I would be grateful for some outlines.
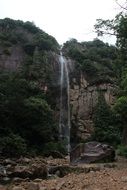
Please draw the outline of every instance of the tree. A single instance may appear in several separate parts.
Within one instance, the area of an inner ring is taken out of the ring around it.
[[[1,64],[0,73],[0,136],[1,144],[0,149],[4,155],[14,155],[16,152],[21,155],[23,153],[23,149],[28,149],[25,151],[31,152],[31,150],[35,150],[35,152],[40,153],[44,152],[46,147],[51,142],[57,145],[52,147],[57,147],[58,139],[58,130],[56,126],[56,118],[53,117],[53,111],[56,107],[56,102],[54,98],[56,91],[54,96],[50,97],[51,92],[50,88],[55,81],[53,81],[54,77],[52,74],[53,70],[52,66],[56,57],[54,53],[59,51],[59,45],[55,39],[55,38],[49,35],[34,25],[34,23],[29,22],[25,22],[18,20],[14,20],[7,18],[5,19],[0,19],[0,45],[1,51],[4,55],[4,57],[11,56],[13,50],[19,52],[20,56],[16,60],[20,67],[15,66],[10,72],[5,71],[5,69]],[[11,145],[13,149],[9,151]],[[10,67],[9,65],[6,67]],[[54,103],[54,107],[52,106]]]
[[[117,39],[117,40],[116,44],[119,51],[118,58],[119,59],[121,60],[121,73],[124,69],[124,68],[127,64],[127,57],[126,53],[127,49],[127,32],[126,34],[127,28],[127,15],[122,12],[120,12],[115,18],[111,20],[107,20],[97,19],[97,24],[95,24],[95,30],[98,36],[107,35],[115,35]]]
[[[119,129],[115,126],[115,118],[109,106],[108,106],[102,93],[100,91],[99,99],[98,97],[98,102],[95,108],[95,113],[93,118],[94,126],[94,133],[93,138],[98,141],[108,143],[114,145],[118,144],[120,141],[120,136]]]
[[[127,96],[120,96],[122,97],[118,98],[114,106],[114,110],[117,115],[117,117],[120,117],[120,119],[122,126],[123,130],[122,139],[122,144],[127,145]]]
[[[115,79],[116,72],[114,72],[114,64],[116,60],[117,56],[117,50],[115,46],[111,46],[107,43],[105,43],[98,39],[94,39],[93,41],[83,42],[80,43],[75,40],[71,40],[66,42],[64,45],[63,50],[65,54],[75,61],[76,68],[78,73],[81,72],[84,74],[87,80],[91,84],[98,84],[104,82],[112,82],[113,76]]]
[[[18,135],[16,134],[10,133],[12,134],[8,134],[10,135],[4,137],[0,137],[0,142],[1,142],[0,146],[0,150],[1,154],[5,156],[18,157],[22,155],[22,156],[26,154],[27,148],[25,140]]]
[[[54,142],[57,131],[53,117],[52,110],[47,102],[45,97],[39,86],[32,86],[30,81],[28,81],[17,74],[11,73],[4,73],[4,72],[0,74],[0,119],[1,123],[0,128],[0,132],[1,144],[3,140],[5,146],[9,142],[13,142],[12,135],[16,135],[15,139],[18,146],[22,145],[22,139],[24,140],[28,149],[34,148],[38,151],[43,151],[44,144],[52,141]],[[21,139],[21,143],[19,142]]]
[[[117,4],[121,9],[126,11],[127,9],[127,2],[121,3],[123,4],[119,3],[119,0],[115,0],[115,1]]]
[[[119,84],[118,82],[119,88],[119,95],[114,106],[114,110],[117,117],[118,116],[120,121],[122,125],[122,143],[127,145],[127,116],[126,118],[127,112],[127,86],[127,52],[126,54],[127,50],[127,17],[126,12],[123,11],[126,10],[126,2],[125,5],[121,5],[118,1],[116,1],[122,9],[122,12],[117,15],[114,20],[107,20],[105,21],[100,19],[95,26],[96,31],[98,35],[111,34],[116,35],[117,39],[117,43],[116,43],[118,50],[117,62],[116,68],[120,70],[119,73]]]

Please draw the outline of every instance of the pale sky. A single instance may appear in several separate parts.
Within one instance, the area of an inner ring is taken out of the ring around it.
[[[114,0],[0,0],[0,19],[7,17],[18,20],[28,21],[32,21],[40,28],[49,34],[55,37],[57,41],[61,44],[71,38],[75,38],[79,41],[87,41],[91,40],[97,36],[93,31],[94,29],[93,25],[96,23],[96,19],[100,18],[107,19],[112,19],[120,11]],[[115,38],[106,38],[102,39],[111,43],[115,42]]]

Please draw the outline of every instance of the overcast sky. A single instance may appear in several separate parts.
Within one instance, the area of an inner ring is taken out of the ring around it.
[[[61,44],[70,38],[75,38],[79,41],[87,41],[91,40],[97,36],[93,31],[94,30],[93,26],[96,22],[96,19],[100,18],[107,19],[113,18],[119,11],[119,9],[114,0],[0,0],[0,18],[9,17],[13,19],[19,19],[25,21],[33,21],[36,25],[49,34],[55,37],[60,44]],[[109,39],[108,37],[108,43],[113,43],[115,42],[113,38]]]

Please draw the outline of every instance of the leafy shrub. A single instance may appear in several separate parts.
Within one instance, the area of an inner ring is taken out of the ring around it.
[[[44,144],[55,140],[56,133],[58,133],[56,127],[55,122],[53,118],[53,115],[52,110],[47,102],[45,97],[43,94],[42,90],[36,85],[31,82],[33,81],[29,81],[24,78],[19,78],[21,77],[17,74],[12,73],[8,74],[3,72],[4,73],[0,73],[0,119],[1,123],[0,128],[0,133],[1,143],[6,141],[6,144],[4,142],[4,146],[9,142],[10,142],[14,139],[7,136],[11,133],[16,134],[26,140],[27,147],[30,149],[35,148],[37,151],[40,150],[40,144],[42,149],[43,149]],[[14,155],[15,153],[11,152],[11,149],[4,148],[4,154],[7,154],[7,149],[9,154]]]
[[[20,156],[25,154],[27,149],[26,146],[25,140],[18,135],[12,134],[8,135],[10,136],[0,138],[0,148],[2,155],[7,156]]]
[[[119,128],[114,125],[117,123],[117,122],[115,117],[109,106],[107,104],[104,98],[103,94],[100,94],[99,99],[98,97],[98,102],[95,109],[95,113],[93,118],[94,126],[94,130],[93,139],[98,141],[108,143],[115,146],[115,145],[119,144],[121,139],[120,138],[120,133]]]
[[[97,69],[93,66],[95,65],[92,65],[92,63],[89,59],[85,59],[81,65],[81,69],[87,73],[88,75],[92,75],[91,76],[96,74],[97,73]]]
[[[70,48],[68,53],[71,58],[76,60],[77,61],[82,62],[84,58],[83,54],[78,48],[74,47],[73,47],[71,48]]]
[[[44,155],[48,156],[52,153],[50,152],[55,152],[55,151],[59,152],[63,154],[66,154],[65,144],[60,142],[55,142],[57,143],[53,142],[50,142],[46,144],[45,145],[43,149],[43,151]]]
[[[117,154],[121,156],[123,156],[127,158],[127,146],[121,145],[119,145],[117,149]]]

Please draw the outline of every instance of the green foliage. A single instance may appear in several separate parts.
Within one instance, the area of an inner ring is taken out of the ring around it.
[[[24,121],[21,126],[22,130],[23,128],[23,134],[22,131],[20,131],[24,137],[28,139],[26,140],[29,140],[30,144],[32,143],[33,144],[40,145],[47,142],[47,141],[54,140],[53,134],[55,129],[54,126],[52,116],[52,112],[49,106],[46,101],[40,98],[31,97],[23,101],[25,106],[23,118],[20,119],[24,119]]]
[[[127,96],[122,96],[118,98],[114,106],[114,112],[119,119],[119,124],[118,122],[117,126],[120,126],[122,131],[122,139],[121,143],[125,145],[127,145]]]
[[[6,19],[0,19],[0,41],[3,46],[5,46],[5,43],[10,43],[10,46],[12,46],[16,44],[20,44],[24,49],[25,52],[29,55],[33,55],[34,49],[38,46],[40,50],[44,50],[48,51],[50,50],[54,51],[58,51],[59,46],[55,38],[49,35],[37,27],[35,25],[33,22],[28,22],[30,21],[25,22],[18,20],[13,20],[9,18],[4,18]]]
[[[116,26],[117,38],[117,44],[120,49],[122,58],[124,61],[127,60],[127,57],[125,53],[126,53],[127,47],[127,36],[126,32],[127,28],[127,15],[123,15],[121,12],[119,15],[117,15],[115,22],[116,22]]]
[[[98,35],[109,34],[111,34],[116,35],[117,41],[116,46],[117,44],[117,58],[115,66],[115,70],[117,74],[119,83],[118,82],[119,88],[118,99],[117,99],[113,109],[114,109],[114,112],[119,119],[119,121],[116,126],[120,126],[122,130],[122,142],[123,144],[127,144],[127,110],[127,66],[127,31],[127,16],[124,12],[120,12],[113,20],[103,20],[101,19],[97,20],[97,24],[95,25],[95,29]],[[125,150],[120,150],[123,151]]]
[[[22,148],[22,144],[20,144],[20,138],[18,142],[18,136],[23,139],[29,151],[31,149],[36,149],[36,153],[44,149],[44,144],[55,140],[57,136],[57,131],[53,117],[53,113],[49,105],[46,100],[45,96],[41,90],[38,85],[34,85],[31,81],[26,80],[21,74],[15,73],[8,73],[2,72],[4,73],[0,73],[0,119],[1,123],[0,128],[0,134],[2,149],[2,154],[6,155],[7,153],[16,156],[16,152],[14,152],[14,148],[17,150],[15,146],[19,147],[19,152],[17,151],[18,155],[23,153]],[[10,143],[10,147],[13,142],[14,146],[11,153],[7,147],[8,143]],[[9,134],[17,135],[15,138],[10,136]]]
[[[43,151],[44,155],[48,156],[52,155],[50,154],[54,152],[59,152],[63,154],[66,154],[65,144],[63,143],[62,143],[58,142],[60,143],[56,142],[58,143],[50,142],[46,144],[45,143],[44,152]]]
[[[51,36],[45,33],[38,33],[38,34],[34,36],[33,40],[33,44],[34,42],[35,46],[38,46],[39,50],[45,50],[49,51],[50,50],[54,51],[58,48],[58,44],[55,39],[56,38],[54,38]]]
[[[0,19],[0,42],[1,48],[6,57],[10,55],[16,50],[21,55],[20,66],[19,70],[15,72],[0,71],[0,130],[1,150],[1,154],[5,155],[16,156],[22,155],[25,150],[29,153],[43,154],[47,144],[51,142],[57,145],[58,141],[58,130],[56,126],[56,121],[53,116],[52,104],[50,99],[52,99],[55,97],[50,97],[44,89],[49,89],[53,82],[52,77],[52,62],[54,62],[54,52],[58,52],[59,46],[55,38],[49,35],[37,27],[31,22],[25,22],[18,20],[14,20],[7,18],[3,19]],[[53,149],[61,150],[59,144],[58,147]],[[9,150],[11,145],[13,150]]]
[[[28,30],[29,32],[36,33],[40,32],[40,29],[39,28],[35,26],[33,22],[28,22],[30,21],[24,22],[19,20],[15,20],[8,18],[4,18],[6,19],[0,19],[0,25],[1,29],[5,30],[3,31],[8,31],[16,29],[16,27],[23,27],[23,28]]]
[[[71,39],[71,40],[66,42],[63,47],[63,50],[67,56],[71,57],[72,59],[76,61],[77,65],[77,69],[81,71],[86,74],[87,80],[91,83],[95,82],[96,80],[99,84],[99,80],[101,84],[101,82],[107,82],[107,77],[108,79],[108,81],[111,82],[113,77],[114,78],[116,77],[114,64],[116,60],[117,56],[117,51],[115,47],[114,46],[110,46],[107,44],[106,44],[98,39],[88,42],[84,42],[80,43],[75,40],[76,39]]]
[[[127,47],[127,36],[126,32],[127,28],[127,15],[121,12],[113,19],[111,20],[106,20],[98,19],[96,25],[95,24],[95,29],[98,35],[98,36],[107,34],[114,35],[117,37],[117,46],[119,49],[118,53],[120,53],[116,56],[121,60],[121,67],[125,66],[127,64],[126,60],[127,62],[127,57],[126,53]],[[122,69],[121,70],[122,72]]]
[[[23,28],[27,29],[28,31],[34,34],[35,34],[41,31],[38,27],[37,28],[33,22],[26,21],[28,22],[23,23]],[[21,24],[21,23],[20,22],[20,24]]]
[[[85,59],[82,64],[82,68],[81,66],[82,71],[84,71],[90,75],[94,74],[94,76],[97,72],[97,68],[93,66],[95,65],[92,65],[91,60],[87,59]]]
[[[53,57],[51,53],[50,55],[50,52],[47,52],[39,51],[37,47],[34,51],[33,57],[29,56],[26,57],[25,62],[22,69],[22,73],[26,79],[37,83],[40,87],[43,86],[45,86],[45,84],[50,84],[52,81],[51,76],[52,78],[52,61]]]
[[[119,145],[117,149],[117,154],[119,155],[127,158],[127,146]]]
[[[23,48],[27,55],[28,54],[30,56],[32,56],[34,52],[36,46],[35,45],[35,44],[28,42],[29,43],[25,43],[23,47]]]
[[[98,141],[108,143],[114,145],[120,143],[120,129],[115,126],[116,122],[116,119],[112,112],[110,108],[107,104],[103,96],[104,95],[100,95],[98,99],[98,102],[95,109],[95,112],[93,120],[94,124],[94,130],[93,139]]]
[[[114,106],[114,109],[117,114],[119,114],[119,115],[123,121],[127,121],[127,97],[123,96],[119,97],[121,98],[118,98]]]
[[[27,148],[26,145],[25,140],[18,135],[10,134],[9,136],[3,137],[0,138],[0,150],[2,154],[2,155],[7,156],[16,157],[21,155],[25,155],[26,153]]]

